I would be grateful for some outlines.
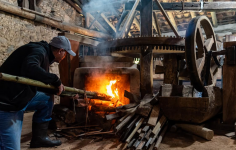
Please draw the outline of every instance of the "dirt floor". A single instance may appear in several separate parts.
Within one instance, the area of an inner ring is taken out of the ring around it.
[[[172,131],[168,131],[163,140],[161,144],[159,149],[162,150],[198,150],[236,150],[236,140],[227,137],[222,135],[216,135],[216,133],[214,137],[211,141],[207,141],[197,136],[195,136],[179,129]],[[56,149],[61,150],[106,150],[110,149],[115,150],[121,149],[125,146],[124,145],[123,143],[119,143],[118,139],[113,136],[95,136],[91,137],[87,137],[79,138],[75,140],[68,140],[64,138],[60,138],[60,139],[63,143],[61,146],[53,148],[43,148],[31,149],[34,150],[52,150]],[[32,117],[33,113],[26,113],[24,117],[24,121],[23,125],[21,143],[21,150],[30,150],[29,145],[31,137],[31,131]]]

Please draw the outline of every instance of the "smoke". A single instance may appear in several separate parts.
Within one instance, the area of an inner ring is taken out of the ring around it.
[[[128,1],[126,0],[90,0],[89,3],[85,4],[83,7],[83,11],[86,12],[91,12],[89,13],[94,12],[117,12],[117,9],[113,6],[117,5],[115,6],[122,6],[120,5],[124,3]]]

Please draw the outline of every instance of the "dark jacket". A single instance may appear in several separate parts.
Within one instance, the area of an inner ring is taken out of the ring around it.
[[[15,50],[7,59],[0,68],[0,72],[8,74],[13,75],[24,77],[40,81],[46,84],[50,84],[58,87],[61,83],[60,79],[55,74],[49,73],[49,66],[53,62],[55,58],[52,52],[48,43],[44,41],[39,42],[31,42]],[[37,88],[32,86],[12,82],[4,81],[0,81],[0,110],[7,111],[17,111],[23,109],[26,105],[36,94]]]

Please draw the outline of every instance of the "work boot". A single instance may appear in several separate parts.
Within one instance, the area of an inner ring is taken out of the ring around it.
[[[30,144],[30,148],[48,147],[52,147],[61,145],[61,141],[59,140],[52,140],[48,137],[47,133],[48,127],[49,122],[37,123],[33,122],[32,127],[32,138]]]

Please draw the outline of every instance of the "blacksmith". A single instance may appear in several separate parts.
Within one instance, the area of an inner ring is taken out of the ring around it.
[[[50,147],[62,145],[60,140],[51,140],[47,135],[48,124],[51,119],[51,115],[53,106],[53,95],[38,91],[37,87],[5,81],[0,81],[0,150],[20,150],[20,143],[22,126],[24,111],[32,110],[36,111],[33,116],[32,131],[32,137],[30,145],[31,148],[44,147]],[[37,42],[31,42],[15,50],[7,59],[0,68],[0,72],[9,74],[28,78],[36,80],[58,87],[58,91],[57,95],[60,95],[64,88],[64,87],[57,75],[49,73],[49,66],[54,62],[59,62],[64,59],[67,53],[73,56],[77,55],[71,50],[71,45],[69,41],[66,37],[62,36],[58,36],[53,38],[49,44],[45,41]]]

